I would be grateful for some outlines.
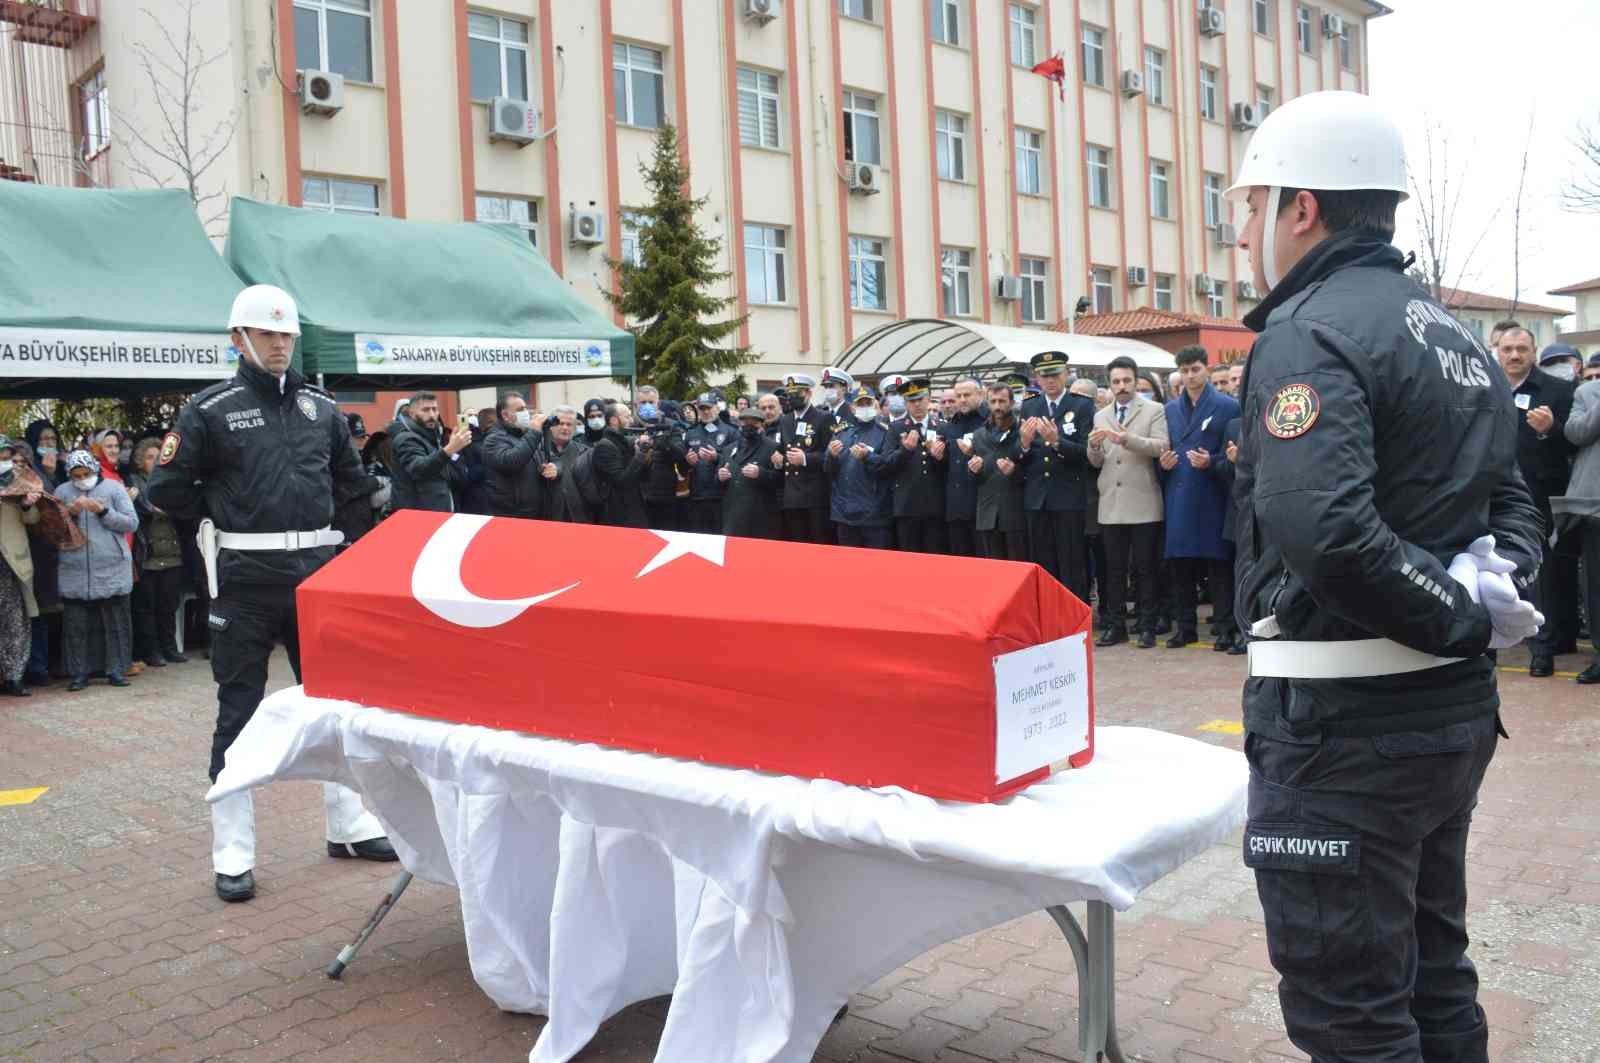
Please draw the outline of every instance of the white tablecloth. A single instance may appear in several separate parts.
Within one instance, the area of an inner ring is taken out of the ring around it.
[[[940,802],[891,787],[874,790],[715,766],[433,720],[305,695],[294,687],[265,700],[230,751],[211,798],[280,778],[337,781],[360,791],[414,875],[459,888],[473,977],[501,1009],[549,1015],[529,1059],[557,1063],[576,1055],[605,1019],[634,1002],[669,993],[674,996],[656,1059],[687,1063],[810,1060],[833,1015],[854,991],[937,944],[1050,905],[1096,899],[1126,910],[1140,891],[1244,822],[1247,769],[1241,754],[1191,739],[1140,728],[1099,727],[1094,761],[993,805]]]

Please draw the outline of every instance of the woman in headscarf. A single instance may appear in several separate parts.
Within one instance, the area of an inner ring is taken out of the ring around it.
[[[55,491],[87,540],[84,546],[61,552],[58,581],[64,609],[64,664],[71,678],[68,691],[83,690],[91,673],[104,670],[112,687],[129,685],[124,676],[131,664],[131,625],[128,599],[132,589],[132,559],[129,538],[139,525],[131,500],[121,484],[103,478],[99,459],[87,451],[73,451],[66,460],[69,479]]]
[[[38,523],[40,516],[37,506],[41,490],[0,496],[0,551],[5,563],[0,566],[0,673],[6,694],[16,697],[28,696],[29,691],[24,681],[31,645],[31,619],[39,614],[32,587],[34,573],[27,526]],[[15,443],[0,436],[0,491],[18,482],[14,466]]]
[[[33,522],[23,521],[27,528],[33,573],[31,589],[36,612],[30,619],[30,651],[22,685],[47,686],[50,681],[50,651],[52,626],[59,630],[61,607],[58,589],[58,548],[44,519],[47,514],[43,506],[39,506]],[[26,443],[16,442],[13,450],[14,484],[38,477],[40,491],[52,496],[58,483],[47,474],[41,474],[37,457]],[[56,462],[58,471],[65,473],[65,459]]]
[[[41,418],[30,422],[25,431],[25,440],[33,452],[35,469],[47,489],[53,493],[55,487],[65,479],[65,470],[61,452],[59,432],[51,422]]]
[[[120,467],[122,436],[116,429],[108,428],[95,433],[91,441],[91,452],[98,462],[101,478],[121,484],[125,483]]]

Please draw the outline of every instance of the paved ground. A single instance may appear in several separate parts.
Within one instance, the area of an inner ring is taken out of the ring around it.
[[[27,701],[0,700],[0,792],[49,787],[43,795],[0,794],[0,1059],[487,1060],[525,1058],[542,1019],[496,1012],[469,977],[457,903],[448,889],[417,883],[342,983],[326,981],[323,966],[363,922],[393,867],[331,861],[322,855],[320,797],[316,784],[283,784],[258,795],[261,894],[249,905],[225,906],[212,894],[203,768],[214,709],[207,665],[201,660],[138,678],[131,690],[43,691]],[[1600,1061],[1600,698],[1569,680],[1582,659],[1560,659],[1564,677],[1536,681],[1508,669],[1501,685],[1511,734],[1490,771],[1472,842],[1473,947],[1493,1028],[1492,1059],[1518,1061]],[[1282,1032],[1252,883],[1239,863],[1236,836],[1149,890],[1119,923],[1118,1004],[1123,1047],[1133,1058],[1166,1061],[1303,1059]],[[1042,914],[940,946],[858,994],[818,1052],[827,1061],[1078,1061],[1075,984],[1069,951]],[[1123,645],[1101,654],[1097,669],[1102,720],[1149,725],[1236,747],[1239,737],[1204,725],[1236,720],[1242,661],[1198,649],[1140,651]],[[651,1060],[666,1005],[654,1000],[609,1022],[581,1059]]]

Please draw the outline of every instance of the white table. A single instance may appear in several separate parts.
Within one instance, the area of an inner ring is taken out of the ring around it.
[[[318,779],[353,786],[383,823],[409,872],[459,890],[471,967],[478,985],[503,1009],[549,1016],[529,1060],[560,1063],[580,1052],[604,1020],[638,1000],[673,995],[656,1059],[669,1063],[805,1062],[850,994],[935,945],[1042,908],[1050,911],[1072,946],[1080,977],[1080,1036],[1087,1059],[1119,1059],[1114,1027],[1114,911],[1130,908],[1139,891],[1216,842],[1244,821],[1247,768],[1241,754],[1187,738],[1139,728],[1100,727],[1094,761],[993,805],[939,802],[892,787],[871,790],[460,725],[308,696],[293,687],[266,700],[230,751],[211,798],[278,779]],[[1088,901],[1087,935],[1063,905]]]

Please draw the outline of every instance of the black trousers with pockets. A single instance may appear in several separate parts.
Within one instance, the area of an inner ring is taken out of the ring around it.
[[[213,782],[223,768],[225,753],[253,715],[263,696],[268,676],[268,661],[278,638],[283,640],[296,681],[300,682],[300,663],[295,588],[287,585],[226,584],[210,606],[211,660],[213,676],[218,686],[218,715],[212,746],[209,772]]]

